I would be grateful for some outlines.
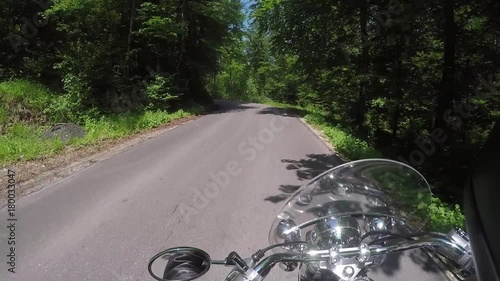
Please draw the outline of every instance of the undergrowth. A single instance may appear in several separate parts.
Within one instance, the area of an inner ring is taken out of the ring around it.
[[[100,114],[94,110],[90,110],[83,112],[76,112],[76,106],[68,96],[54,93],[45,87],[39,84],[22,80],[15,80],[0,83],[0,165],[11,164],[20,161],[30,160],[53,155],[61,151],[68,145],[79,146],[96,144],[105,140],[121,138],[147,129],[151,129],[178,119],[201,113],[203,111],[200,107],[192,106],[187,110],[179,110],[171,113],[165,110],[147,110],[140,112],[108,115]],[[45,131],[53,124],[72,122],[84,127],[86,133],[85,137],[80,139],[73,139],[66,143],[57,138],[47,139],[43,137]]]

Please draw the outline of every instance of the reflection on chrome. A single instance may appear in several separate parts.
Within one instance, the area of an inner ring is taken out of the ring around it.
[[[300,231],[301,230],[296,228],[297,225],[294,221],[290,219],[286,219],[281,221],[279,226],[277,230],[277,236],[287,242],[298,241],[300,240]]]
[[[321,221],[317,226],[317,232],[319,240],[317,244],[321,249],[327,248],[333,245],[351,246],[355,245],[360,242],[361,233],[361,229],[359,223],[356,218],[350,217],[344,217],[340,218],[328,218]]]
[[[394,220],[386,217],[378,217],[380,218],[375,218],[371,220],[368,224],[369,229],[367,230],[370,231],[387,231],[391,230],[394,226]]]
[[[407,242],[402,244],[385,246],[369,246],[365,244],[362,244],[358,247],[341,248],[333,247],[327,250],[309,250],[306,254],[288,253],[284,253],[274,254],[261,261],[254,269],[260,274],[265,272],[269,268],[280,262],[326,262],[327,264],[336,263],[340,263],[342,260],[355,258],[360,262],[367,261],[373,256],[384,255],[414,249],[426,247],[443,247],[454,252],[458,255],[462,255],[467,252],[464,248],[440,235],[436,234],[430,234],[429,236],[421,238],[417,240]]]

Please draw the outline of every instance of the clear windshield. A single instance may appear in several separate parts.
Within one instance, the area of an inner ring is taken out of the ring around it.
[[[431,193],[428,183],[421,174],[409,166],[399,162],[381,159],[369,159],[344,164],[322,174],[300,188],[283,206],[273,224],[269,236],[270,243],[274,244],[295,241],[304,241],[315,245],[321,248],[327,248],[334,244],[345,246],[353,246],[360,241],[361,237],[369,232],[388,232],[401,234],[420,230],[425,225],[427,218],[427,209],[431,202]]]

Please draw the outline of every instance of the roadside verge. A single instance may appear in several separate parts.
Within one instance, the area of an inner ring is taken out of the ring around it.
[[[134,146],[138,145],[166,132],[193,121],[203,116],[199,116],[191,116],[173,120],[156,128],[142,131],[122,138],[102,140],[98,143],[92,145],[76,147],[74,146],[68,146],[56,155],[49,157],[40,158],[33,160],[20,162],[4,166],[0,168],[1,174],[7,174],[8,170],[16,171],[17,191],[18,197],[22,197],[42,189],[48,186],[90,166],[95,163],[109,158],[114,155],[129,149]],[[4,207],[7,202],[7,192],[0,192],[0,208]],[[7,177],[0,177],[0,188],[2,191],[7,184]]]

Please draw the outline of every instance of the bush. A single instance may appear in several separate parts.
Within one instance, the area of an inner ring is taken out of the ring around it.
[[[6,127],[10,124],[14,124],[20,122],[32,124],[47,125],[51,123],[72,122],[76,121],[77,113],[74,104],[70,102],[69,95],[62,95],[53,93],[48,89],[40,84],[22,80],[14,80],[0,83],[0,123]]]
[[[171,79],[163,76],[157,75],[147,86],[146,90],[147,94],[148,103],[146,109],[150,110],[157,109],[165,110],[171,107],[172,103],[177,100],[180,96],[175,94],[175,87],[173,87]]]
[[[465,224],[465,217],[462,212],[459,205],[451,206],[441,201],[439,198],[433,197],[431,205],[429,208],[429,228],[434,231],[444,232],[447,233],[452,227],[456,226],[464,228]]]

